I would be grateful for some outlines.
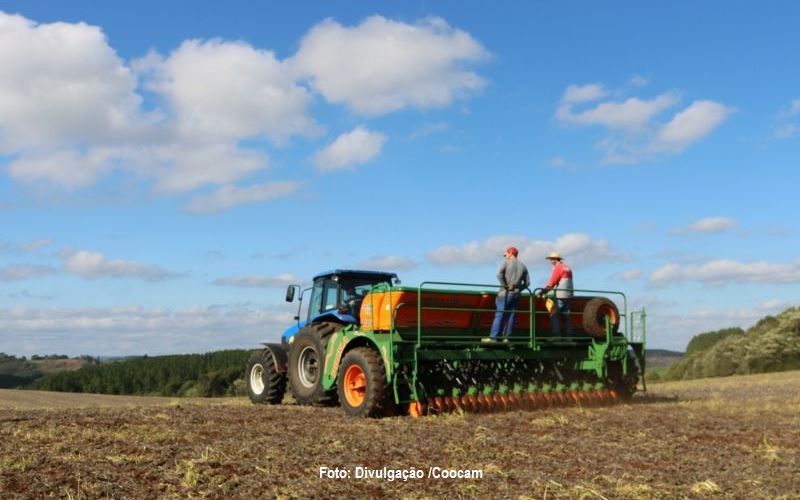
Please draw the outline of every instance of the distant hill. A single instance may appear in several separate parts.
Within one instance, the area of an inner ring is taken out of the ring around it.
[[[776,316],[768,316],[746,331],[736,328],[725,329],[714,332],[704,333],[693,338],[688,347],[684,359],[669,368],[663,377],[668,380],[675,380],[782,371],[800,369],[800,308],[795,307],[787,310]]]
[[[52,391],[126,395],[193,396],[217,396],[238,394],[243,391],[243,375],[246,361],[251,351],[245,350],[227,350],[200,354],[174,355],[149,357],[145,356],[104,363],[79,369],[74,371],[57,373],[40,379],[33,383],[29,388]]]
[[[685,354],[681,352],[659,349],[646,349],[646,366],[648,370],[653,369],[659,369],[668,367],[680,361]]]
[[[71,358],[65,355],[49,355],[43,356],[35,355],[30,358],[16,356],[0,353],[0,388],[14,388],[26,386],[32,382],[47,375],[67,371],[76,370],[86,366],[99,363],[96,359],[86,356]]]

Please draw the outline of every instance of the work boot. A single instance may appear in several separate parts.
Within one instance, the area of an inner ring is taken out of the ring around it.
[[[496,342],[496,339],[489,337],[485,337],[481,339],[482,344],[483,343],[492,343]]]

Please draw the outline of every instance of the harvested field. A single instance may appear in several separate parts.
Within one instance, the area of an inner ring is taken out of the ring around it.
[[[5,497],[161,497],[170,496],[363,497],[622,498],[724,497],[741,498],[798,498],[800,475],[800,371],[776,374],[651,385],[649,394],[635,397],[633,404],[606,408],[568,408],[486,415],[446,415],[414,419],[356,420],[344,417],[338,408],[310,408],[285,405],[276,407],[254,406],[244,399],[212,400],[200,405],[193,401],[156,398],[123,398],[141,405],[103,403],[91,408],[65,408],[61,399],[50,408],[10,407],[9,397],[20,397],[20,391],[0,391],[0,489]],[[432,467],[465,471],[481,470],[482,479],[356,479],[357,468],[421,470],[426,477]],[[350,470],[350,479],[319,478],[322,466]],[[73,398],[76,405],[86,406],[87,395],[55,394],[54,398]]]

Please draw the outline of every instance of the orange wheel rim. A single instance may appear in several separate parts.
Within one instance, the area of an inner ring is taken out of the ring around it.
[[[366,397],[366,392],[367,386],[365,373],[359,365],[354,364],[348,367],[344,375],[344,393],[347,403],[352,407],[359,407],[364,401]]]

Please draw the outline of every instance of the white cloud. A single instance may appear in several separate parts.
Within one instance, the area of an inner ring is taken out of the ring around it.
[[[40,277],[56,273],[56,269],[49,266],[37,265],[28,265],[16,264],[0,268],[0,281],[17,281]]]
[[[61,252],[62,264],[65,271],[75,274],[87,279],[118,278],[136,278],[151,281],[160,281],[178,276],[177,274],[165,270],[158,267],[128,260],[108,259],[102,253],[84,250],[65,250]]]
[[[276,288],[285,287],[292,284],[297,284],[303,281],[291,274],[285,273],[274,277],[270,276],[257,275],[241,276],[234,276],[218,278],[214,281],[214,285],[221,286],[243,287],[266,288]]]
[[[250,137],[264,136],[275,141],[283,141],[295,134],[313,135],[318,132],[318,127],[306,112],[312,98],[306,89],[297,84],[285,64],[277,59],[271,51],[257,49],[243,42],[232,42],[215,39],[210,41],[188,40],[164,59],[154,54],[135,63],[135,67],[149,76],[146,86],[167,100],[176,116],[176,124],[181,135],[217,140],[221,138],[233,140]]]
[[[153,53],[133,63],[136,73],[115,54],[100,28],[82,23],[37,24],[24,18],[0,13],[0,140],[0,153],[12,156],[7,172],[15,179],[30,183],[43,182],[71,190],[89,186],[114,169],[124,169],[155,181],[159,192],[189,191],[205,185],[231,184],[267,167],[269,159],[262,148],[241,147],[242,140],[265,138],[279,144],[296,134],[315,135],[321,130],[307,112],[313,96],[297,82],[284,62],[277,60],[272,52],[260,50],[241,42],[188,40],[166,57]],[[142,80],[144,88],[158,94],[164,106],[148,113],[143,111],[137,76]]]
[[[606,96],[607,92],[601,84],[588,84],[583,86],[569,85],[562,96],[562,103],[567,104],[574,104],[594,101]]]
[[[630,97],[622,101],[597,102],[587,109],[579,105],[602,99],[609,93],[600,83],[581,86],[569,85],[557,106],[555,116],[560,123],[567,125],[605,127],[606,135],[596,143],[596,147],[603,152],[603,164],[626,164],[636,163],[659,155],[680,153],[693,144],[707,136],[731,115],[734,109],[710,100],[695,101],[665,121],[658,119],[661,114],[679,104],[680,97],[678,92],[666,92],[649,99]]]
[[[650,284],[654,286],[665,286],[673,284],[692,281],[701,283],[708,286],[721,286],[740,283],[754,283],[777,284],[800,283],[800,258],[784,264],[761,261],[741,262],[728,259],[718,259],[699,264],[681,265],[677,263],[668,263],[655,270],[650,277]]]
[[[630,131],[638,131],[651,121],[655,115],[675,105],[679,100],[675,94],[666,93],[649,100],[645,100],[634,97],[629,98],[622,102],[607,102],[601,103],[590,109],[579,112],[575,112],[571,101],[563,101],[557,110],[557,118],[564,123],[580,125],[599,125],[614,129],[620,129]]]
[[[380,16],[371,16],[355,27],[346,27],[330,19],[317,24],[304,36],[297,54],[289,61],[299,75],[306,76],[313,87],[332,103],[343,104],[359,114],[378,115],[408,107],[426,108],[447,106],[457,98],[467,96],[482,89],[486,82],[475,73],[461,68],[464,64],[485,61],[489,56],[487,50],[468,33],[452,28],[442,18],[429,18],[412,25],[387,19]]]
[[[506,248],[510,246],[516,246],[520,252],[519,257],[528,267],[538,267],[546,265],[545,256],[554,251],[561,253],[566,261],[578,265],[584,265],[621,259],[620,255],[614,251],[606,240],[592,240],[589,235],[572,233],[563,235],[554,241],[532,240],[523,235],[493,236],[482,241],[474,241],[457,246],[443,246],[427,253],[426,258],[431,262],[438,265],[481,265],[494,263],[500,260]]]
[[[299,188],[300,184],[295,182],[275,182],[242,187],[228,185],[220,187],[210,194],[192,198],[186,206],[186,210],[193,213],[214,213],[240,205],[260,202],[290,196]]]
[[[675,115],[672,120],[663,126],[659,131],[653,148],[657,151],[663,150],[671,152],[680,152],[693,143],[705,137],[732,113],[733,109],[712,101],[694,101],[690,106]]]
[[[70,355],[111,355],[172,354],[236,348],[256,348],[261,341],[277,341],[282,331],[293,323],[293,312],[284,308],[255,308],[239,306],[205,306],[174,310],[133,306],[129,307],[95,309],[87,308],[32,308],[20,307],[0,310],[0,343],[8,352],[24,355],[58,352]]]
[[[628,282],[638,280],[643,274],[641,269],[636,268],[634,269],[627,270],[616,274],[615,276],[621,280]]]
[[[671,231],[673,234],[684,235],[682,234],[711,233],[720,233],[736,225],[736,220],[728,217],[709,217],[707,218],[700,219],[685,227],[676,228]]]
[[[358,126],[350,132],[342,134],[322,150],[314,155],[313,162],[321,171],[327,171],[351,168],[357,165],[363,164],[373,159],[379,155],[386,140],[386,136],[378,132],[371,131],[362,126]]]
[[[9,170],[10,176],[26,180],[47,180],[69,188],[91,184],[102,170],[109,168],[110,157],[97,150],[118,143],[139,131],[146,121],[140,109],[141,97],[135,92],[136,78],[110,46],[100,28],[80,23],[37,24],[23,17],[0,12],[0,96],[0,154],[20,157],[12,162]]]
[[[357,264],[357,268],[366,269],[398,271],[409,270],[416,267],[416,263],[412,260],[406,258],[395,256],[373,256]]]
[[[569,164],[565,157],[561,156],[556,156],[558,157],[553,157],[549,162],[549,166],[556,168],[561,168],[566,166]]]

